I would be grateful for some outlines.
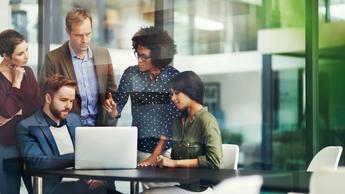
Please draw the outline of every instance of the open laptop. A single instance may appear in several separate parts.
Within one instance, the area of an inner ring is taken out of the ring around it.
[[[77,127],[75,137],[75,169],[108,169],[131,168],[136,168],[137,164],[137,127]]]

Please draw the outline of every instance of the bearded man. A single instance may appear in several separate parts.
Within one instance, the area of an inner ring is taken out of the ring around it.
[[[75,81],[64,78],[65,77],[61,75],[56,74],[49,77],[45,82],[43,90],[44,100],[43,108],[37,111],[36,113],[20,122],[17,128],[17,140],[21,154],[28,169],[62,169],[74,166],[74,152],[75,128],[82,125],[80,117],[74,113],[70,113],[76,94],[76,89],[77,85]],[[102,194],[107,192],[107,185],[105,181],[97,180],[75,180],[71,181],[61,177],[48,177],[43,180],[43,194],[70,194],[74,193],[93,194]]]

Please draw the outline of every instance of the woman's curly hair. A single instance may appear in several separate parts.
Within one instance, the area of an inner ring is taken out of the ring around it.
[[[152,64],[157,67],[161,68],[165,67],[171,63],[175,54],[176,54],[176,46],[173,39],[172,39],[166,31],[163,31],[155,27],[152,26],[148,27],[143,27],[137,32],[136,32],[132,38],[132,46],[134,50],[136,53],[139,45],[151,50]]]

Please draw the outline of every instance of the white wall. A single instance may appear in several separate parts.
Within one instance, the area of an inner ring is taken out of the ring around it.
[[[0,3],[1,10],[0,13],[1,22],[0,23],[0,31],[1,31],[10,27],[11,15],[11,9],[9,4],[9,0],[1,0]]]
[[[225,127],[230,129],[234,132],[238,132],[244,135],[244,141],[255,142],[261,142],[261,126],[262,122],[261,91],[261,71],[253,71],[249,72],[245,72],[211,75],[203,75],[202,78],[204,82],[216,82],[220,83],[221,87],[221,107],[224,113]]]

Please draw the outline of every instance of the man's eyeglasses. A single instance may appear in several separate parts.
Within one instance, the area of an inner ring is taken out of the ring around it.
[[[137,61],[144,62],[145,62],[152,58],[152,57],[147,56],[142,54],[140,54],[136,52],[134,52],[135,57],[139,60]]]

